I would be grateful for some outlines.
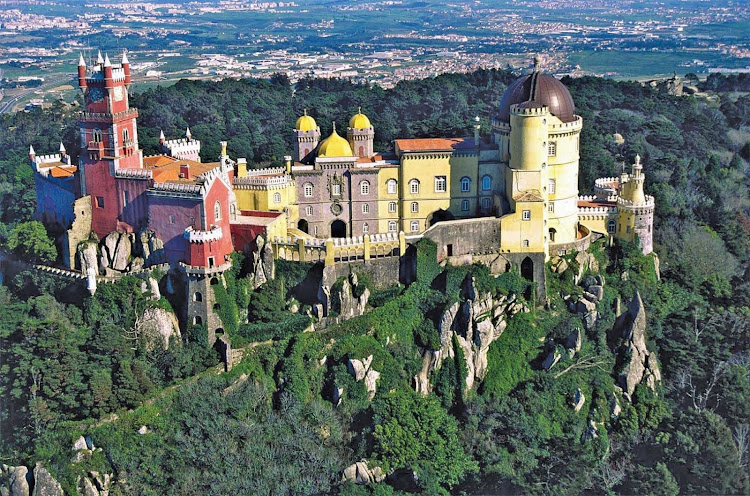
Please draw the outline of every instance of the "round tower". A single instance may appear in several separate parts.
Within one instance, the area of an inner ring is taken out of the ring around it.
[[[85,61],[81,53],[79,57],[78,68],[78,84],[80,89],[84,91],[87,85],[86,80],[86,70],[87,70]]]
[[[311,153],[318,145],[320,138],[320,130],[314,118],[307,114],[307,109],[305,109],[304,114],[297,119],[293,132],[294,148],[294,161],[301,161]]]
[[[653,196],[645,195],[643,185],[644,187],[645,176],[639,155],[638,154],[632,167],[632,173],[623,175],[620,185],[620,193],[617,204],[618,214],[618,222],[615,237],[632,242],[637,241],[644,255],[653,251],[653,220],[655,205]]]

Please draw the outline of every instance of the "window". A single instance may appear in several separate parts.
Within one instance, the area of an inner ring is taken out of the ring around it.
[[[411,205],[411,212],[414,213],[418,213],[419,211],[419,207],[418,202],[412,202]]]
[[[314,226],[314,236],[318,237],[318,226]]]
[[[409,183],[410,190],[411,194],[418,194],[419,192],[419,181],[416,179],[412,179]]]
[[[388,194],[396,194],[397,192],[397,181],[393,179],[389,179],[387,182],[387,190]]]
[[[92,141],[96,143],[98,143],[102,142],[102,132],[101,130],[97,128],[92,131]]]
[[[129,192],[126,190],[124,190],[123,193],[123,207],[126,207],[129,203]]]
[[[312,216],[313,214],[313,207],[311,206],[307,206],[305,210],[306,215],[308,216]]]
[[[196,325],[202,325],[202,318],[199,316],[194,316],[193,320],[193,324]]]
[[[553,213],[554,213],[554,202],[549,202],[548,205],[548,212]]]
[[[331,187],[331,194],[334,196],[341,196],[341,184],[339,183],[333,183]]]
[[[215,259],[213,256],[209,256],[211,257],[208,257],[208,266],[210,267],[214,267],[215,265]],[[212,279],[212,284],[214,284],[213,281]]]
[[[104,199],[105,198],[101,196],[97,196],[96,199],[96,207],[99,208],[104,208],[105,204]]]
[[[481,202],[482,208],[487,209],[490,207],[490,199],[488,198],[482,198]]]
[[[278,192],[277,192],[273,194],[273,203],[277,204],[281,203],[281,194]]]
[[[366,203],[362,205],[362,212],[366,214],[368,214],[370,211],[369,204]]]
[[[524,239],[522,243],[522,245],[524,248],[528,248],[529,246],[529,241],[528,239]]]
[[[217,221],[221,220],[221,205],[219,201],[216,201],[214,208],[214,220]]]
[[[193,301],[199,302],[202,301],[202,294],[199,292],[195,292],[193,296]]]
[[[554,194],[556,190],[556,182],[554,179],[550,179],[548,183],[548,193],[550,194]]]
[[[528,221],[531,220],[531,211],[529,210],[523,210],[522,214],[522,218],[524,221]]]
[[[419,232],[419,221],[412,221],[410,224],[410,228],[411,232]]]
[[[369,225],[368,223],[364,223],[362,229],[363,233],[369,233]]]
[[[469,200],[462,200],[461,203],[461,210],[464,211],[469,211]]]
[[[169,222],[170,224],[174,224],[176,223],[176,219],[175,215],[170,215],[169,218]]]
[[[629,233],[631,232],[631,226],[627,226],[626,228],[626,232]]]
[[[122,132],[123,140],[123,145],[127,144],[129,140],[129,130],[127,129],[123,129],[123,134]]]
[[[554,141],[550,141],[548,145],[548,156],[556,156],[556,142]]]
[[[397,222],[395,221],[389,221],[388,226],[388,231],[391,232],[396,232],[397,228]]]
[[[435,192],[446,192],[447,190],[447,185],[446,176],[436,176],[435,179]]]
[[[388,207],[389,214],[390,213],[396,213],[397,211],[397,203],[395,202],[389,202]]]
[[[469,192],[471,187],[471,179],[468,177],[463,177],[460,182],[460,188],[461,192]]]
[[[615,233],[616,225],[616,224],[615,220],[611,219],[607,222],[607,232],[611,234]]]
[[[365,180],[360,183],[360,190],[362,195],[369,195],[370,189],[370,182]]]
[[[487,191],[491,190],[492,188],[492,180],[491,176],[487,175],[484,175],[482,179],[482,190]]]
[[[313,195],[313,187],[312,183],[305,183],[303,187],[304,196],[307,197],[312,197]]]

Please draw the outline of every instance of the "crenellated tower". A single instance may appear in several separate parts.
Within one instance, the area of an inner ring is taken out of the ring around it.
[[[347,139],[354,154],[358,157],[369,158],[374,155],[373,147],[374,141],[374,129],[368,117],[362,113],[360,107],[358,111],[350,120],[347,130]]]
[[[309,155],[317,147],[320,140],[320,130],[314,118],[308,115],[305,108],[304,115],[298,118],[293,132],[294,146],[294,153],[293,160],[299,162]]]
[[[654,198],[644,193],[645,176],[640,156],[636,155],[631,174],[622,173],[619,185],[620,190],[617,202],[618,215],[616,237],[630,241],[637,241],[644,255],[653,251],[653,221],[655,205]]]

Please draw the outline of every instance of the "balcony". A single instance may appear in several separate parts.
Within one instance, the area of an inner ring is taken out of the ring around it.
[[[192,226],[187,227],[184,232],[184,238],[189,240],[190,243],[203,243],[220,240],[223,235],[221,227],[213,225],[210,230],[194,230]]]

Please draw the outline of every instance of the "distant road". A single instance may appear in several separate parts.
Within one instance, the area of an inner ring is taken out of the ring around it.
[[[42,85],[38,87],[30,89],[18,95],[14,96],[9,99],[0,101],[0,114],[11,112],[14,106],[21,100],[27,97],[37,91],[60,85],[62,83],[74,80],[71,75],[65,75],[63,76],[59,76],[49,80]]]

